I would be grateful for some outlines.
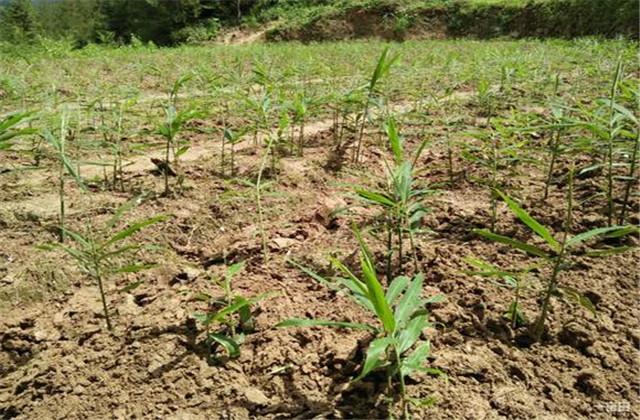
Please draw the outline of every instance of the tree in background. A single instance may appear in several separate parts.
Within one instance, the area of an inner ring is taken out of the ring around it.
[[[176,43],[173,34],[181,29],[198,22],[202,8],[200,0],[102,0],[101,10],[106,19],[105,25],[108,30],[114,33],[116,39],[122,42],[129,42],[132,36],[144,42],[151,41],[160,45],[166,45]]]
[[[105,17],[101,11],[100,1],[96,0],[58,0],[54,1],[46,0],[39,0],[33,3],[42,30],[42,34],[48,37],[56,39],[60,39],[64,38],[73,40],[79,45],[83,45],[98,40],[98,33],[106,30],[105,25]]]
[[[35,11],[30,0],[11,0],[6,6],[0,9],[0,39],[12,43],[33,42],[37,39],[40,29]]]

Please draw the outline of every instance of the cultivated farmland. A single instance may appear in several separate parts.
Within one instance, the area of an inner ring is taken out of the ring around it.
[[[572,40],[418,40],[396,43],[368,40],[305,45],[293,43],[157,48],[152,46],[64,48],[53,42],[49,48],[2,56],[0,71],[0,413],[6,418],[455,418],[602,417],[636,415],[638,364],[637,254],[638,72],[635,42],[584,38]]]

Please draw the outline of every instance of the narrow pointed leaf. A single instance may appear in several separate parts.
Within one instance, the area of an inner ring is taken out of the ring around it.
[[[274,326],[278,328],[287,327],[306,327],[323,326],[343,328],[367,330],[378,333],[378,329],[373,326],[368,324],[345,322],[324,320],[308,319],[303,319],[293,318],[280,322]]]
[[[556,252],[559,252],[561,248],[561,244],[553,237],[546,227],[542,225],[533,218],[512,199],[508,196],[497,189],[496,191],[502,198],[517,217],[530,228],[533,232],[546,241],[549,246]]]
[[[375,338],[370,344],[366,352],[366,355],[362,370],[358,377],[354,379],[354,382],[363,378],[373,370],[382,365],[383,361],[382,359],[385,354],[388,347],[393,343],[393,339],[390,337]]]
[[[549,258],[549,254],[535,246],[524,243],[508,237],[496,234],[485,229],[474,229],[473,232],[477,234],[493,241],[509,245],[515,248],[523,251],[533,255],[545,258]]]

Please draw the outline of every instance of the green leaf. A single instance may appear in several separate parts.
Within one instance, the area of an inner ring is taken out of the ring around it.
[[[315,280],[333,290],[337,289],[335,285],[326,279],[309,269],[294,261],[295,260],[286,259],[287,262],[300,270]]]
[[[388,137],[391,149],[394,156],[394,160],[396,164],[402,163],[403,159],[403,153],[402,138],[399,134],[396,121],[393,117],[389,117],[384,125],[385,130]]]
[[[427,304],[431,304],[440,303],[446,300],[445,296],[443,295],[435,295],[426,299],[424,303]]]
[[[175,155],[176,158],[181,156],[187,152],[190,148],[190,146],[183,146],[179,148],[176,150]]]
[[[587,310],[597,317],[597,312],[596,308],[588,297],[585,296],[577,290],[569,287],[558,287],[558,290],[561,292],[571,300],[578,304],[580,306]]]
[[[119,290],[119,292],[128,292],[133,290],[137,288],[142,284],[145,282],[141,281],[135,281],[137,282],[133,282],[124,287]]]
[[[245,262],[239,262],[234,264],[233,264],[227,268],[225,276],[230,280],[239,272],[244,269],[245,265]]]
[[[398,337],[398,352],[401,354],[412,347],[419,338],[422,331],[426,328],[428,324],[426,315],[420,315],[413,318],[408,322],[406,327],[400,333]]]
[[[544,251],[532,245],[527,244],[508,237],[496,234],[485,229],[474,229],[473,232],[477,234],[493,241],[509,245],[515,248],[536,256],[542,257],[547,259],[551,256]]]
[[[532,217],[513,200],[505,194],[498,190],[495,190],[507,204],[514,214],[534,232],[540,237],[545,240],[552,250],[559,252],[562,246],[551,234],[547,229]]]
[[[209,340],[217,343],[221,345],[228,353],[229,357],[234,358],[238,357],[240,354],[240,348],[237,342],[232,338],[226,335],[213,333],[210,333],[208,336]]]
[[[423,301],[421,300],[421,296],[424,277],[422,273],[418,273],[413,279],[395,309],[395,318],[398,326],[402,328],[416,311],[421,308]]]
[[[343,328],[368,330],[377,333],[379,330],[375,327],[368,324],[345,322],[324,320],[292,318],[278,323],[274,326],[278,328],[287,327],[308,327],[323,326]]]
[[[611,237],[615,237],[622,236],[635,231],[635,227],[623,226],[613,226],[609,227],[605,227],[593,229],[579,234],[573,237],[567,241],[566,246],[570,247],[578,245],[595,237],[608,234],[607,236]]]
[[[430,342],[426,341],[421,344],[410,354],[404,359],[401,363],[400,371],[402,376],[407,376],[416,370],[424,372],[426,368],[422,365],[429,355],[431,350],[430,347]]]
[[[388,303],[385,298],[383,290],[381,285],[377,278],[376,273],[367,248],[358,231],[355,231],[360,247],[360,261],[365,283],[366,283],[368,291],[368,295],[385,330],[389,333],[394,331],[396,324],[394,316]]]
[[[207,324],[220,321],[225,318],[229,315],[237,312],[244,307],[252,305],[256,303],[269,297],[274,295],[274,293],[265,293],[249,299],[240,296],[236,297],[234,301],[229,305],[217,312],[211,315],[208,319]]]
[[[383,363],[382,359],[385,354],[387,349],[393,342],[392,337],[383,337],[372,340],[367,350],[365,359],[361,373],[354,380],[354,382],[363,378],[372,371],[382,365]]]
[[[145,199],[148,194],[143,193],[136,196],[126,202],[117,208],[110,220],[107,223],[107,227],[111,228],[115,226],[119,222],[123,215],[129,211],[133,208],[139,205]]]
[[[633,246],[622,246],[620,247],[608,248],[604,249],[594,250],[584,254],[591,257],[600,257],[620,254],[638,248]]]
[[[400,294],[405,290],[410,281],[410,278],[406,276],[398,276],[388,286],[386,294],[386,298],[387,302],[392,305]]]
[[[358,196],[363,199],[369,202],[387,207],[394,207],[396,204],[394,200],[382,193],[375,192],[357,188],[355,191]]]
[[[167,220],[168,216],[164,215],[160,215],[135,222],[125,229],[118,232],[102,244],[101,248],[103,249],[114,243],[118,242],[131,236],[148,226]]]

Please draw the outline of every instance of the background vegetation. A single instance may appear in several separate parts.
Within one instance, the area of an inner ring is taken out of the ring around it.
[[[44,38],[72,40],[79,48],[89,43],[116,43],[123,44],[140,42],[167,45],[189,42],[200,42],[215,39],[222,28],[238,26],[247,27],[269,26],[268,40],[298,39],[303,41],[377,36],[385,38],[403,39],[413,31],[423,34],[436,30],[442,36],[468,36],[481,37],[510,36],[523,37],[560,36],[564,37],[592,35],[637,37],[637,3],[633,0],[165,0],[0,0],[0,40],[10,43],[34,43]],[[347,26],[351,19],[358,23],[355,32]]]

